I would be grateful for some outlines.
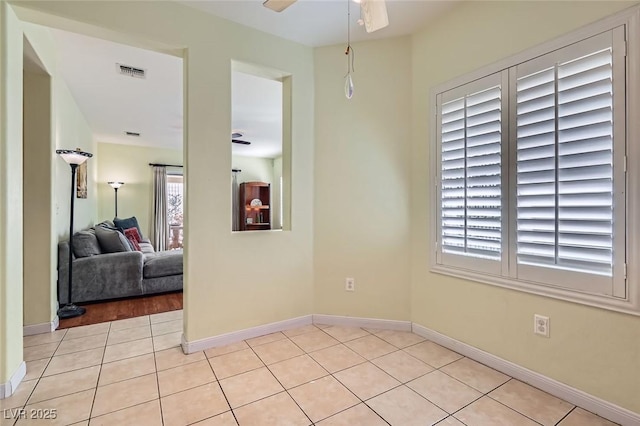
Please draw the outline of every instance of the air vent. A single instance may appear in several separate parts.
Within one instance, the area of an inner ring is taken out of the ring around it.
[[[136,78],[146,78],[146,70],[143,69],[117,63],[116,66],[117,70],[120,74]]]
[[[128,136],[136,137],[140,137],[141,134],[138,132],[125,131],[125,134]]]

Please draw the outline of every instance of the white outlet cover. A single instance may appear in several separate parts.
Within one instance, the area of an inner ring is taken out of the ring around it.
[[[355,279],[353,278],[346,278],[345,281],[345,290],[348,291],[355,291]]]
[[[536,314],[534,314],[534,333],[546,337],[550,337],[549,328],[549,317],[544,316]]]

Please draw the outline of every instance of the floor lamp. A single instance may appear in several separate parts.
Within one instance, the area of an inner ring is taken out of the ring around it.
[[[76,171],[78,166],[83,163],[93,155],[90,153],[84,152],[79,149],[74,150],[55,150],[71,167],[71,186],[70,209],[69,247],[68,284],[68,302],[58,310],[57,314],[60,319],[70,318],[82,315],[86,312],[85,308],[79,307],[72,303],[72,272],[73,250],[74,207],[74,203],[76,184]]]
[[[118,218],[118,195],[117,197],[118,190],[123,184],[124,186],[124,182],[108,182],[108,183],[115,191],[115,215],[114,217]]]

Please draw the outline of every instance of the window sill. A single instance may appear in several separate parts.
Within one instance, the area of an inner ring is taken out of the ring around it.
[[[640,304],[631,298],[623,299],[602,295],[589,294],[536,283],[489,275],[463,269],[454,268],[438,264],[431,265],[430,272],[450,276],[467,280],[532,294],[589,306],[622,313],[640,316]]]

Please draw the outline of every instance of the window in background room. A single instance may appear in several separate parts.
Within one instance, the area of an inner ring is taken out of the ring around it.
[[[184,194],[183,175],[177,175],[169,174],[167,177],[167,216],[169,227],[169,249],[178,249],[183,248],[183,210]]]
[[[638,131],[637,127],[627,128],[626,117],[630,114],[628,76],[634,78],[631,85],[638,85],[637,76],[627,74],[630,23],[584,33],[582,39],[570,36],[568,43],[552,42],[546,53],[540,48],[505,61],[505,68],[493,67],[482,77],[480,71],[444,85],[435,94],[435,165],[436,191],[435,240],[434,271],[602,306],[627,309],[631,301],[638,310],[640,300],[630,300],[631,289],[627,280],[627,232],[628,214],[627,132]]]

